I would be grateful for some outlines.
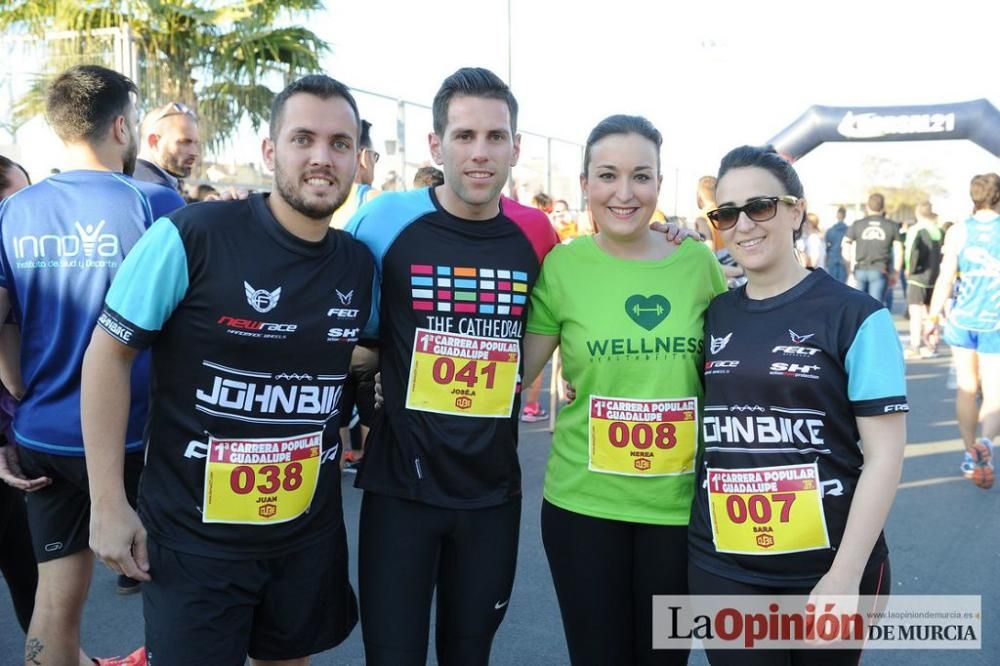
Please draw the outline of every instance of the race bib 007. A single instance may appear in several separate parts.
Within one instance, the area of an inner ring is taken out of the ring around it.
[[[707,472],[710,518],[717,551],[750,555],[767,555],[829,548],[829,538],[823,510],[817,463],[808,464],[746,469],[723,469],[709,468]]]
[[[598,472],[637,476],[663,476],[689,473],[693,472],[697,438],[697,398],[645,400],[591,396],[589,420],[589,470]]]
[[[507,417],[511,415],[519,371],[520,347],[518,340],[481,337],[416,329],[406,396],[406,408],[414,410],[469,417]]]
[[[210,437],[204,484],[203,522],[261,525],[290,521],[305,513],[310,506],[317,486],[322,450],[322,431],[304,435],[286,438],[248,439],[229,439]]]

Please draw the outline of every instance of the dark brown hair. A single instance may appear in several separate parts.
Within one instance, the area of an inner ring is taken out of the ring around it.
[[[62,73],[49,85],[46,96],[46,117],[55,132],[63,141],[72,142],[86,141],[93,142],[102,139],[109,130],[115,118],[124,115],[138,90],[135,84],[123,74],[97,65],[80,65],[69,68]]]

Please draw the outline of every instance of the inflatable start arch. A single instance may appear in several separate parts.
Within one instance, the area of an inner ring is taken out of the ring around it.
[[[968,139],[996,156],[1000,156],[1000,112],[986,98],[962,103],[920,106],[880,107],[834,107],[814,105],[808,109],[793,123],[770,139],[769,143],[788,160],[793,162],[825,142],[918,141]]]

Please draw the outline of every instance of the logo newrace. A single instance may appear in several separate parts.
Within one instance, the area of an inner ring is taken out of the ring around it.
[[[669,314],[671,307],[666,298],[661,295],[643,296],[635,293],[625,301],[625,310],[629,317],[637,324],[650,332],[663,321]]]

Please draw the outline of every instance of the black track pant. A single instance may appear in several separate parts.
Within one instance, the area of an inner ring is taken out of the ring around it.
[[[860,663],[862,649],[777,650],[706,650],[711,666],[855,666]],[[689,568],[689,581],[692,595],[795,595],[808,596],[813,588],[781,588],[753,585],[725,578],[709,572],[692,563]],[[863,575],[860,586],[860,596],[882,597],[889,594],[891,586],[890,560],[886,559],[881,563],[870,565]],[[873,609],[859,609],[859,612],[867,612]]]
[[[652,650],[652,596],[666,594],[687,595],[687,527],[641,524],[590,517],[565,510],[545,501],[541,513],[542,537],[559,603],[572,666],[687,664],[689,650]]]
[[[19,624],[26,633],[34,607],[34,601],[37,582],[37,567],[33,552],[27,520],[24,497],[22,493],[0,482],[0,570],[7,582]]]
[[[519,498],[499,506],[474,510],[446,509],[366,491],[362,501],[359,536],[359,586],[363,635],[367,666],[423,666],[426,662],[432,596],[437,588],[436,651],[440,666],[486,666],[494,638],[509,605],[516,564],[521,503]]]

